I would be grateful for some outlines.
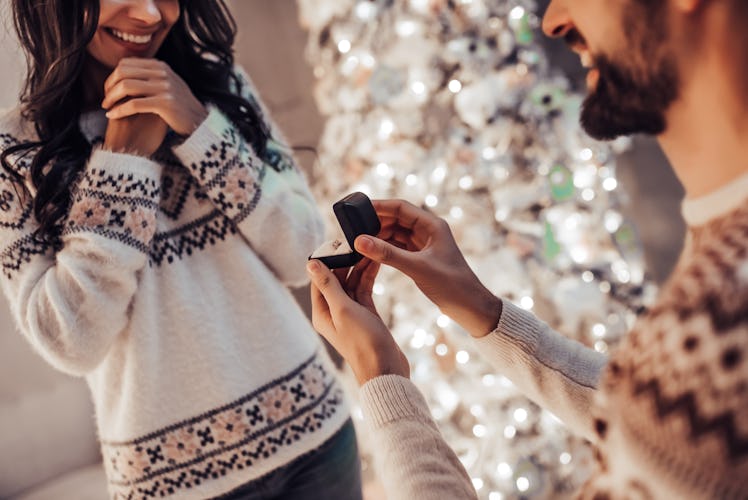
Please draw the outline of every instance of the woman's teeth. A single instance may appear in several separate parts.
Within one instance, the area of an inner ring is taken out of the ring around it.
[[[152,40],[153,36],[152,34],[146,35],[135,35],[123,32],[115,29],[111,29],[110,32],[116,37],[124,41],[137,44],[147,44]]]

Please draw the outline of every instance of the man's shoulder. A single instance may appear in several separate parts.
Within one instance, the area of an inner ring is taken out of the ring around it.
[[[697,321],[701,318],[709,321],[709,326],[717,333],[723,333],[738,327],[748,327],[748,196],[742,205],[723,217],[695,230],[692,249],[679,265],[662,291],[657,304],[651,312],[651,317],[670,313],[680,322]]]

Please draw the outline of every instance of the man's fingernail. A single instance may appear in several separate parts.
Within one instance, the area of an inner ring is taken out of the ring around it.
[[[364,236],[362,236],[358,238],[357,242],[360,249],[366,251],[370,251],[374,248],[373,242],[370,237]]]
[[[307,264],[307,270],[312,273],[316,273],[320,270],[320,266],[318,261],[316,260],[310,260]]]

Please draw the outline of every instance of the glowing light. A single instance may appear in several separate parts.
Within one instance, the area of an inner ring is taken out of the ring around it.
[[[581,150],[579,155],[580,159],[584,161],[588,161],[592,159],[593,155],[593,153],[591,149],[587,148]]]
[[[520,20],[525,14],[525,10],[522,6],[518,6],[514,8],[513,8],[510,13],[510,18],[514,20]]]
[[[497,467],[497,472],[500,478],[504,479],[508,479],[512,476],[513,472],[512,468],[509,464],[505,462],[500,462]]]
[[[619,229],[623,223],[623,216],[617,211],[610,210],[605,213],[604,219],[604,223],[605,227],[608,232],[613,233]]]
[[[487,428],[483,425],[479,424],[477,424],[472,428],[473,434],[477,437],[483,437],[485,436],[487,432]]]
[[[504,500],[504,495],[501,493],[500,492],[492,491],[489,495],[489,500]]]
[[[583,190],[581,195],[584,201],[592,201],[595,197],[595,191],[592,189],[588,188]]]
[[[440,165],[435,167],[431,174],[431,178],[433,182],[438,183],[442,183],[446,177],[447,171],[446,167],[444,165]]]
[[[562,452],[559,458],[559,462],[562,464],[567,465],[571,462],[572,457],[570,453],[566,452]]]
[[[527,420],[528,416],[528,412],[523,408],[519,408],[514,411],[513,416],[515,420],[516,421],[520,423],[524,422]]]
[[[495,375],[491,374],[487,374],[482,377],[482,382],[484,386],[489,387],[494,386],[496,382],[496,378]]]
[[[465,351],[459,351],[456,355],[456,361],[461,364],[465,364],[469,361],[470,357],[469,353]]]
[[[478,404],[472,404],[470,408],[470,412],[473,416],[478,417],[484,416],[485,412],[483,406],[482,406]]]
[[[415,94],[419,95],[423,95],[426,91],[426,87],[424,83],[419,81],[418,81],[411,83],[411,89]]]
[[[447,346],[444,344],[439,344],[435,347],[435,351],[437,355],[441,356],[445,356],[447,355],[449,350]]]
[[[593,325],[592,330],[593,335],[598,338],[603,338],[605,335],[607,331],[606,326],[600,323],[596,323],[598,324]]]
[[[376,173],[381,176],[388,176],[392,171],[391,167],[388,164],[384,163],[380,163],[374,168],[376,169]]]
[[[460,188],[467,190],[471,188],[472,188],[474,182],[472,177],[468,175],[461,177],[458,182]]]
[[[612,191],[616,189],[618,185],[618,183],[616,179],[612,177],[611,177],[604,179],[602,183],[603,188],[607,191]]]
[[[375,295],[383,295],[385,292],[385,286],[380,283],[375,283],[372,290]]]
[[[414,174],[409,174],[408,176],[407,174],[405,181],[408,186],[415,186],[418,182],[418,177]]]
[[[609,293],[611,290],[611,286],[609,282],[605,281],[599,284],[599,288],[601,292],[605,293]]]
[[[417,26],[415,22],[410,20],[403,20],[398,22],[396,26],[396,30],[399,36],[404,37],[408,37],[414,34],[416,31]]]
[[[584,271],[582,274],[582,280],[587,283],[591,283],[594,279],[594,274],[590,271]]]
[[[462,218],[462,217],[464,213],[462,208],[457,206],[455,206],[450,209],[450,214],[453,218],[458,219]]]
[[[383,139],[387,139],[394,131],[394,124],[391,120],[387,119],[383,119],[380,124],[379,131],[379,136]]]
[[[338,50],[342,53],[348,53],[351,49],[351,42],[348,40],[345,40],[345,39],[338,42]]]
[[[509,425],[504,428],[504,432],[503,433],[505,438],[510,439],[514,438],[516,434],[516,428],[513,426]]]
[[[482,157],[486,160],[491,160],[496,158],[497,154],[497,152],[495,148],[489,147],[484,147],[482,151]]]
[[[602,353],[606,353],[608,350],[608,345],[604,341],[600,340],[594,343],[594,349],[598,352]]]
[[[460,92],[462,88],[462,83],[458,80],[451,80],[448,84],[448,88],[451,92],[456,94]]]
[[[439,327],[444,328],[448,327],[451,323],[451,319],[447,316],[442,314],[438,317],[436,322]]]
[[[356,15],[359,19],[363,20],[367,20],[371,19],[374,15],[376,10],[374,5],[370,2],[366,1],[362,1],[357,4],[355,10]]]
[[[526,310],[529,310],[533,308],[534,304],[534,300],[529,296],[525,296],[520,299],[520,307]]]
[[[472,478],[472,482],[474,487],[476,490],[477,491],[483,488],[484,484],[483,480],[480,478]]]
[[[526,477],[521,476],[516,479],[516,484],[519,491],[524,492],[528,490],[530,486],[530,482],[529,481]]]

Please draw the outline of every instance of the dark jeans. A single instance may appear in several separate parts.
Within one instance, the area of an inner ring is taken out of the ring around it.
[[[217,497],[217,500],[362,500],[361,471],[355,432],[353,422],[349,419],[337,433],[318,448],[306,454],[260,478],[239,487],[224,495]]]

